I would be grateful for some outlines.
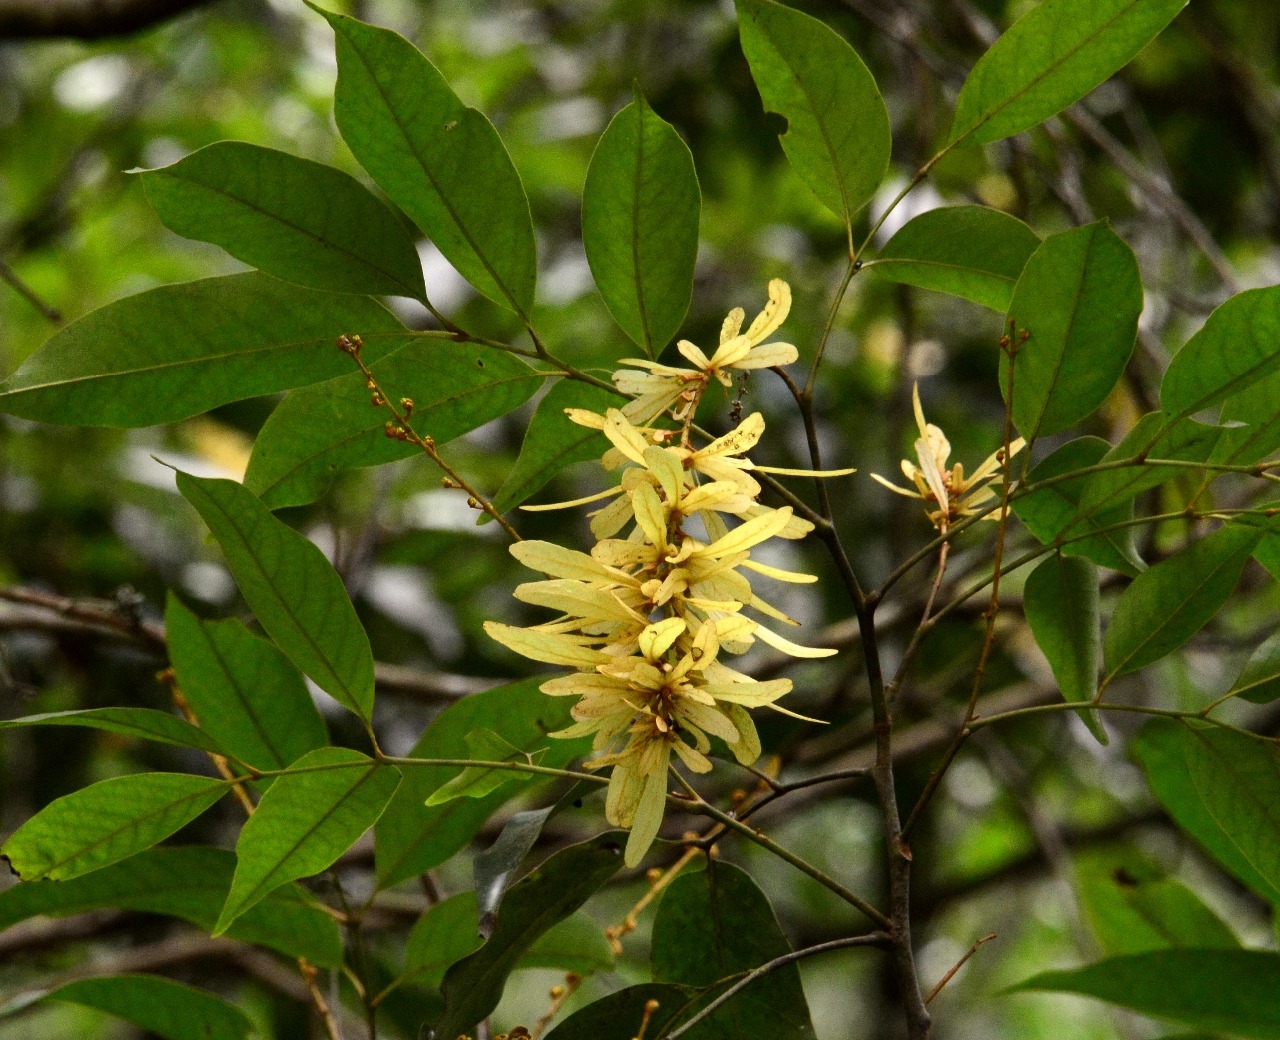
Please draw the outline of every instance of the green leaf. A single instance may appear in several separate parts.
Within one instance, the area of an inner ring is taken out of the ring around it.
[[[1191,890],[1150,863],[1140,852],[1128,848],[1084,855],[1077,863],[1078,888],[1084,912],[1106,955],[1122,955],[1169,948],[1206,948],[1239,949],[1239,942],[1228,926]]]
[[[491,933],[496,914],[514,876],[532,849],[548,819],[566,802],[563,796],[556,804],[537,810],[528,810],[517,813],[509,819],[491,846],[474,857],[474,869],[480,935],[487,938]],[[568,794],[578,798],[580,785],[575,785]]]
[[[1084,512],[1080,506],[1081,498],[1090,478],[1086,475],[1072,479],[1065,479],[1014,498],[1012,510],[1043,545],[1057,544],[1063,556],[1079,556],[1132,577],[1137,575],[1144,567],[1133,546],[1132,527],[1114,527],[1132,518],[1132,504],[1130,499],[1103,510]],[[1064,444],[1033,468],[1026,483],[1032,485],[1095,465],[1107,454],[1112,446],[1099,437],[1081,437]]]
[[[221,547],[244,598],[268,634],[293,663],[333,697],[368,722],[374,695],[373,657],[367,638],[341,580],[318,547],[277,519],[249,490],[234,481],[196,477],[179,472],[176,478],[180,492],[200,513]]]
[[[815,195],[851,229],[854,218],[875,193],[887,171],[892,137],[887,110],[871,73],[847,42],[819,20],[769,0],[737,0],[742,46],[766,109],[784,116],[789,126],[780,141],[793,168]]]
[[[491,938],[478,950],[453,966],[447,971],[442,987],[447,1009],[435,1029],[437,1037],[454,1037],[465,1032],[492,1012],[499,1001],[507,977],[534,942],[554,925],[568,917],[621,868],[624,832],[612,831],[556,853],[511,888],[504,901]]]
[[[478,906],[475,893],[465,891],[428,909],[415,923],[406,941],[404,983],[421,987],[438,987],[448,968],[481,947],[485,941],[477,929]],[[601,927],[584,915],[576,914],[554,925],[532,944],[516,965],[517,969],[534,968],[553,968],[585,975],[612,969],[615,958]]]
[[[170,593],[166,606],[165,625],[169,656],[181,690],[204,731],[242,761],[258,769],[282,769],[306,753],[329,743],[325,726],[300,673],[274,645],[254,635],[236,619],[210,621],[199,618]]]
[[[305,385],[351,371],[351,361],[334,345],[339,335],[356,331],[364,337],[368,362],[405,343],[406,329],[375,300],[306,290],[255,272],[161,287],[108,304],[59,331],[34,353],[0,387],[0,410],[26,418],[66,425],[137,427],[177,421],[227,403]]]
[[[1050,236],[1030,257],[1013,293],[1008,313],[1020,333],[1025,329],[1031,334],[1025,343],[1016,338],[1011,374],[1007,354],[1001,358],[1001,387],[1007,401],[1012,387],[1013,419],[1019,431],[1029,440],[1063,431],[1092,413],[1107,397],[1124,370],[1134,346],[1143,297],[1138,266],[1132,251],[1103,221]]]
[[[425,803],[429,808],[462,797],[478,799],[486,797],[508,783],[526,783],[534,779],[533,774],[477,766],[468,767],[429,796]],[[480,728],[464,734],[468,758],[488,761],[525,762],[541,756],[528,756],[492,729]]]
[[[1224,441],[1249,432],[1246,428],[1230,429],[1201,423],[1188,418],[1178,419],[1163,412],[1153,412],[1142,417],[1128,434],[1099,461],[1108,463],[1137,458],[1144,460],[1133,465],[1098,472],[1089,478],[1080,497],[1081,508],[1092,512],[1131,501],[1138,494],[1193,471],[1181,466],[1150,465],[1145,462],[1147,458],[1203,462],[1217,455]]]
[[[55,800],[23,824],[0,849],[14,871],[25,881],[70,879],[124,859],[155,844],[184,827],[228,792],[229,783],[196,775],[171,773],[146,773],[113,778],[91,785]]]
[[[310,288],[347,293],[425,298],[423,275],[414,240],[391,210],[353,177],[333,167],[243,142],[223,141],[204,147],[169,166],[141,173],[146,197],[167,227],[184,237],[214,243],[238,259],[275,277]]]
[[[1230,730],[1192,726],[1187,729],[1192,738],[1184,743],[1184,754],[1192,782],[1203,804],[1229,841],[1273,889],[1280,889],[1280,751],[1272,741],[1252,737]]]
[[[554,925],[531,945],[518,964],[519,968],[552,968],[585,976],[599,972],[612,970],[615,964],[615,957],[601,925],[584,914],[578,912]]]
[[[1025,223],[1006,213],[986,207],[969,205],[937,208],[912,218],[891,237],[876,258],[864,265],[867,271],[890,281],[922,287],[954,295],[1002,313],[1008,312],[1015,286],[1028,259],[1042,241]]]
[[[1196,334],[1175,355],[1164,375],[1161,387],[1161,407],[1164,412],[1178,416],[1191,415],[1244,391],[1280,369],[1280,285],[1244,291],[1229,299],[1215,310]]]
[[[488,818],[510,796],[502,790],[480,799],[457,799],[442,805],[426,807],[427,798],[461,771],[453,766],[402,766],[406,777],[376,829],[376,861],[379,886],[384,888],[416,876],[444,862],[466,845]],[[548,697],[538,690],[543,679],[532,678],[469,696],[451,705],[434,720],[410,753],[410,757],[435,758],[465,758],[465,733],[488,727],[526,754],[546,748],[540,764],[559,769],[590,748],[589,740],[552,739],[547,735],[572,723],[565,698]]]
[[[1215,616],[1232,593],[1247,561],[1263,532],[1244,525],[1227,525],[1200,539],[1139,575],[1118,599],[1105,639],[1104,652],[1107,674],[1104,683],[1119,675],[1137,670],[1176,650]]]
[[[677,1026],[697,1000],[690,991],[675,985],[649,983],[629,987],[604,997],[580,1009],[554,1028],[545,1040],[632,1040],[640,1034],[642,1023],[648,1023],[648,1036],[663,1037]],[[650,1016],[646,1010],[651,1001],[657,1001],[657,1010]]]
[[[1198,841],[1233,875],[1267,901],[1280,906],[1280,887],[1267,879],[1240,850],[1209,808],[1193,776],[1189,760],[1200,737],[1188,727],[1173,720],[1153,719],[1145,725],[1132,744],[1132,753],[1144,771],[1153,793],[1180,828]]]
[[[226,749],[207,733],[183,720],[158,710],[143,708],[107,707],[33,715],[0,722],[0,730],[33,726],[76,726],[101,730],[171,745],[185,747],[209,753],[226,755]]]
[[[1045,0],[1016,22],[980,59],[967,78],[958,96],[949,144],[968,137],[978,144],[995,141],[1035,126],[1079,100],[1133,59],[1182,9],[1188,0]]]
[[[401,778],[398,770],[347,748],[322,748],[305,755],[267,791],[242,829],[237,845],[237,864],[231,888],[213,933],[222,934],[236,918],[285,882],[314,875],[328,868],[376,822],[390,800]]]
[[[253,1023],[243,1012],[214,995],[179,982],[150,975],[116,975],[86,979],[61,986],[43,995],[41,999],[75,1004],[96,1009],[128,1021],[148,1033],[171,1040],[246,1040],[253,1028]]]
[[[556,381],[538,404],[524,437],[519,457],[492,502],[499,512],[505,512],[519,505],[540,489],[568,465],[601,457],[610,446],[602,432],[575,424],[564,414],[565,408],[579,408],[603,414],[610,408],[621,408],[628,399],[622,395],[570,379]],[[488,522],[487,514],[480,522]]]
[[[272,509],[310,503],[323,494],[338,469],[378,465],[420,453],[418,446],[389,438],[384,433],[389,414],[384,408],[373,406],[365,377],[358,371],[292,393],[275,409],[258,434],[245,478],[246,485]],[[416,432],[441,444],[516,409],[542,385],[546,376],[511,354],[487,346],[435,341],[413,343],[369,366],[390,401],[414,400],[411,424]]]
[[[1230,692],[1243,699],[1257,704],[1268,703],[1280,697],[1280,631],[1271,635],[1251,656],[1232,686]]]
[[[335,116],[340,133],[358,160],[390,198],[420,227],[458,271],[482,294],[526,319],[533,305],[536,274],[536,252],[529,206],[521,180],[495,128],[483,114],[463,104],[437,69],[421,52],[399,34],[309,5],[328,20],[336,36],[338,78],[335,93]]]
[[[1103,1000],[1155,1018],[1253,1040],[1271,1040],[1280,1035],[1280,1004],[1274,998],[1280,990],[1280,955],[1258,951],[1182,949],[1154,951],[1112,958],[1080,969],[1044,972],[1018,985],[1015,990],[1046,990],[1077,993]]]
[[[475,892],[462,892],[427,909],[414,924],[406,940],[403,982],[419,986],[438,987],[448,968],[479,948],[484,942],[477,929],[477,908]]]
[[[1038,645],[1045,655],[1065,700],[1075,703],[1088,702],[1095,692],[1101,643],[1098,572],[1093,562],[1080,558],[1066,558],[1054,553],[1038,566],[1027,579],[1024,588],[1024,607],[1026,618]],[[1106,745],[1109,739],[1095,711],[1080,712],[1082,719],[1099,742]]]
[[[555,803],[542,809],[521,811],[508,819],[498,836],[490,846],[476,855],[474,861],[474,873],[477,896],[480,935],[488,938],[500,904],[514,877],[535,845],[549,819],[570,807],[580,807],[584,798],[591,793],[595,785],[587,781],[578,781],[562,794]]]
[[[710,861],[706,870],[680,875],[663,894],[654,923],[652,946],[652,966],[654,981],[713,988],[708,1000],[722,987],[717,984],[792,951],[780,928],[768,899],[746,872],[720,861]],[[755,981],[687,1034],[690,1040],[737,1040],[742,1037],[768,1036],[773,1040],[811,1040],[815,1035],[796,965],[788,965]]]
[[[678,330],[690,306],[697,249],[701,197],[692,155],[674,128],[656,115],[638,93],[635,101],[612,118],[593,155],[583,191],[582,240],[594,278],[614,319],[624,331],[652,359],[658,355]]]
[[[60,917],[106,908],[131,910],[180,918],[211,932],[231,884],[236,859],[231,851],[207,847],[158,847],[141,852],[124,861],[67,881],[21,883],[0,892],[0,931],[37,915]],[[334,917],[314,904],[312,897],[297,885],[289,884],[277,890],[236,920],[227,933],[232,938],[269,947],[289,956],[303,956],[319,967],[339,968],[343,960],[342,938]]]

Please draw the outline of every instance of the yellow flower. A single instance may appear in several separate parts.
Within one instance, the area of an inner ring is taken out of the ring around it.
[[[920,434],[914,445],[919,466],[904,458],[901,464],[903,473],[914,485],[914,490],[897,485],[874,473],[871,478],[897,494],[938,504],[927,515],[934,526],[944,533],[955,520],[978,512],[996,496],[989,483],[999,473],[1004,461],[1004,448],[997,449],[969,477],[965,476],[963,465],[957,462],[950,470],[947,465],[951,447],[941,429],[925,420],[916,384],[913,388],[913,407]],[[1010,457],[1020,451],[1026,442],[1019,438],[1010,444]],[[986,519],[999,520],[999,510],[986,515]]]
[[[798,352],[792,344],[765,341],[787,319],[791,304],[791,290],[785,281],[774,279],[768,284],[768,303],[745,332],[740,331],[746,313],[740,308],[732,309],[722,325],[717,349],[710,357],[689,340],[680,340],[677,350],[695,367],[692,371],[642,359],[624,359],[622,364],[638,366],[641,371],[625,369],[615,373],[614,380],[620,392],[636,398],[623,410],[631,421],[644,424],[674,407],[673,417],[679,422],[689,419],[710,379],[714,378],[727,388],[733,384],[731,370],[743,371],[791,364],[798,359]]]

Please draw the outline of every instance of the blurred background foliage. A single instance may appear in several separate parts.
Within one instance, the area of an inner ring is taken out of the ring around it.
[[[425,49],[461,96],[495,121],[526,184],[540,241],[539,324],[561,358],[598,371],[633,353],[594,290],[580,240],[580,193],[595,140],[636,85],[691,146],[704,194],[694,301],[682,335],[706,344],[731,306],[759,309],[769,277],[786,277],[797,295],[787,335],[809,357],[845,254],[842,229],[789,170],[743,59],[731,4],[706,0],[355,0],[330,5],[401,32]],[[222,0],[138,34],[96,42],[0,40],[0,366],[8,373],[59,324],[153,285],[239,270],[215,247],[181,240],[161,227],[129,170],[164,165],[213,140],[240,139],[328,162],[366,179],[332,126],[332,33],[300,0]],[[1280,5],[1198,0],[1121,75],[1047,127],[995,145],[956,150],[890,219],[880,241],[912,214],[943,202],[978,202],[1015,213],[1043,235],[1106,215],[1139,256],[1147,294],[1139,347],[1125,380],[1085,430],[1116,440],[1148,409],[1167,358],[1232,289],[1280,282]],[[937,980],[980,935],[998,932],[933,1004],[940,1039],[1085,1040],[1155,1036],[1140,1019],[1068,997],[997,994],[1036,970],[1094,959],[1106,941],[1095,904],[1103,888],[1143,870],[1188,879],[1246,941],[1268,943],[1266,911],[1171,829],[1126,755],[1127,722],[1109,719],[1114,741],[1101,748],[1075,719],[1056,714],[986,731],[969,745],[913,840],[918,943],[926,986]],[[9,715],[114,704],[167,705],[159,652],[137,630],[157,618],[168,586],[220,613],[239,611],[234,585],[153,453],[200,472],[238,475],[273,400],[250,400],[168,428],[123,432],[0,421],[0,714]],[[518,619],[509,591],[522,577],[493,525],[483,527],[424,459],[342,475],[320,504],[284,514],[331,553],[354,594],[384,670],[378,722],[390,753],[403,753],[449,699],[523,673],[522,663],[482,635],[485,618]],[[918,379],[927,416],[949,433],[955,458],[972,467],[999,443],[1002,411],[995,380],[1001,318],[962,301],[860,277],[837,319],[816,401],[826,462],[860,470],[831,488],[858,570],[871,585],[932,534],[919,509],[868,481],[869,470],[892,476],[915,435],[909,393]],[[877,78],[894,122],[894,174],[872,210],[877,213],[944,136],[957,83],[996,33],[1033,5],[1027,0],[828,0],[800,5],[850,39]],[[152,967],[234,993],[279,1040],[309,1036],[307,1011],[261,960],[203,947],[183,954],[174,923],[111,912],[0,933],[0,991],[101,964]],[[831,721],[821,729],[778,716],[761,720],[765,746],[793,768],[865,763],[871,730],[849,606],[831,581],[782,602],[819,643],[851,647],[834,663],[797,667],[791,708]],[[7,833],[48,800],[104,776],[181,765],[173,752],[86,729],[9,732],[0,745],[0,830]],[[899,704],[900,792],[910,806],[949,735],[937,723],[964,702],[980,641],[978,600],[936,629]],[[1158,686],[1166,706],[1199,707],[1226,688],[1241,660],[1274,624],[1278,594],[1253,563],[1239,605],[1200,636],[1191,651],[1124,681],[1133,699]],[[786,814],[761,814],[772,834],[864,893],[881,875],[876,810],[854,784],[787,802]],[[820,1040],[894,1038],[901,1026],[884,958],[854,951],[806,961],[802,969]],[[829,894],[755,848],[731,843],[722,851],[758,877],[797,946],[846,934],[857,925]],[[1052,679],[1021,618],[1015,572],[985,688],[989,706],[1052,699]],[[471,331],[511,340],[523,335],[510,317],[474,295],[433,247],[421,246],[432,302]],[[531,405],[447,447],[452,462],[488,491],[500,485],[518,450]],[[803,466],[803,435],[782,385],[759,372],[745,399],[769,418],[760,461]],[[56,1008],[0,1029],[0,1037],[115,1037],[124,1029],[88,1012]],[[919,570],[897,589],[880,615],[890,656],[913,629],[931,575]],[[539,1017],[555,972],[518,973],[494,1027]],[[614,971],[588,980],[575,1002],[645,977],[645,921]],[[947,587],[953,594],[990,563],[989,530],[960,540]],[[525,514],[516,521],[528,536],[588,539],[581,515]],[[424,900],[413,886],[385,896],[386,955]],[[588,907],[602,923],[618,922],[645,887],[635,876]],[[596,491],[599,470],[578,465],[554,481],[542,501]],[[601,823],[594,809],[556,819],[554,840],[584,835]],[[799,545],[777,562],[820,573],[829,566],[818,545]],[[446,893],[471,886],[468,856],[442,868],[434,883]],[[232,834],[234,805],[196,825],[205,841]],[[1173,525],[1140,535],[1148,560],[1184,529]],[[363,844],[342,861],[358,889],[372,852]],[[386,1024],[411,1036],[419,1018],[407,999]],[[426,326],[418,305],[391,301],[407,323]],[[752,777],[721,770],[722,797]]]

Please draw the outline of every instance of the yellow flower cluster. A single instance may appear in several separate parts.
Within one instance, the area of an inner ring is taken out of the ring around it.
[[[673,755],[693,773],[709,772],[710,735],[721,738],[741,763],[752,764],[762,751],[748,707],[768,707],[791,714],[774,703],[793,688],[789,678],[758,681],[724,663],[721,653],[742,654],[759,641],[795,657],[826,657],[836,651],[799,646],[743,612],[747,609],[790,626],[797,623],[755,593],[748,572],[784,582],[809,583],[815,576],[782,570],[752,559],[752,551],[772,537],[802,538],[813,526],[786,508],[770,508],[758,502],[761,487],[751,472],[763,471],[744,456],[759,440],[766,424],[758,413],[746,417],[736,429],[699,449],[688,445],[692,413],[677,392],[661,409],[673,408],[684,429],[669,430],[640,425],[623,410],[610,409],[605,415],[570,409],[574,422],[601,430],[612,446],[601,461],[609,469],[621,468],[620,484],[598,495],[545,508],[558,508],[611,499],[593,514],[592,530],[598,541],[589,554],[544,541],[520,541],[510,548],[518,561],[549,578],[518,586],[515,598],[559,612],[557,619],[528,629],[487,621],[486,632],[523,657],[576,670],[542,684],[546,694],[579,697],[571,712],[576,723],[555,737],[595,736],[590,768],[612,767],[605,812],[611,824],[631,828],[625,862],[637,864],[659,832]],[[770,285],[770,305],[744,337],[738,335],[742,312],[730,314],[721,343],[747,342],[732,353],[739,361],[781,322],[790,296],[784,282]],[[680,386],[696,385],[722,369],[709,361]],[[655,376],[682,371],[653,366]]]

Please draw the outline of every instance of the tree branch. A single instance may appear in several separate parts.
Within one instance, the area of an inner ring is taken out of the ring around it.
[[[211,0],[0,0],[0,39],[35,39],[68,38],[95,40],[140,31],[193,9],[208,4]]]

